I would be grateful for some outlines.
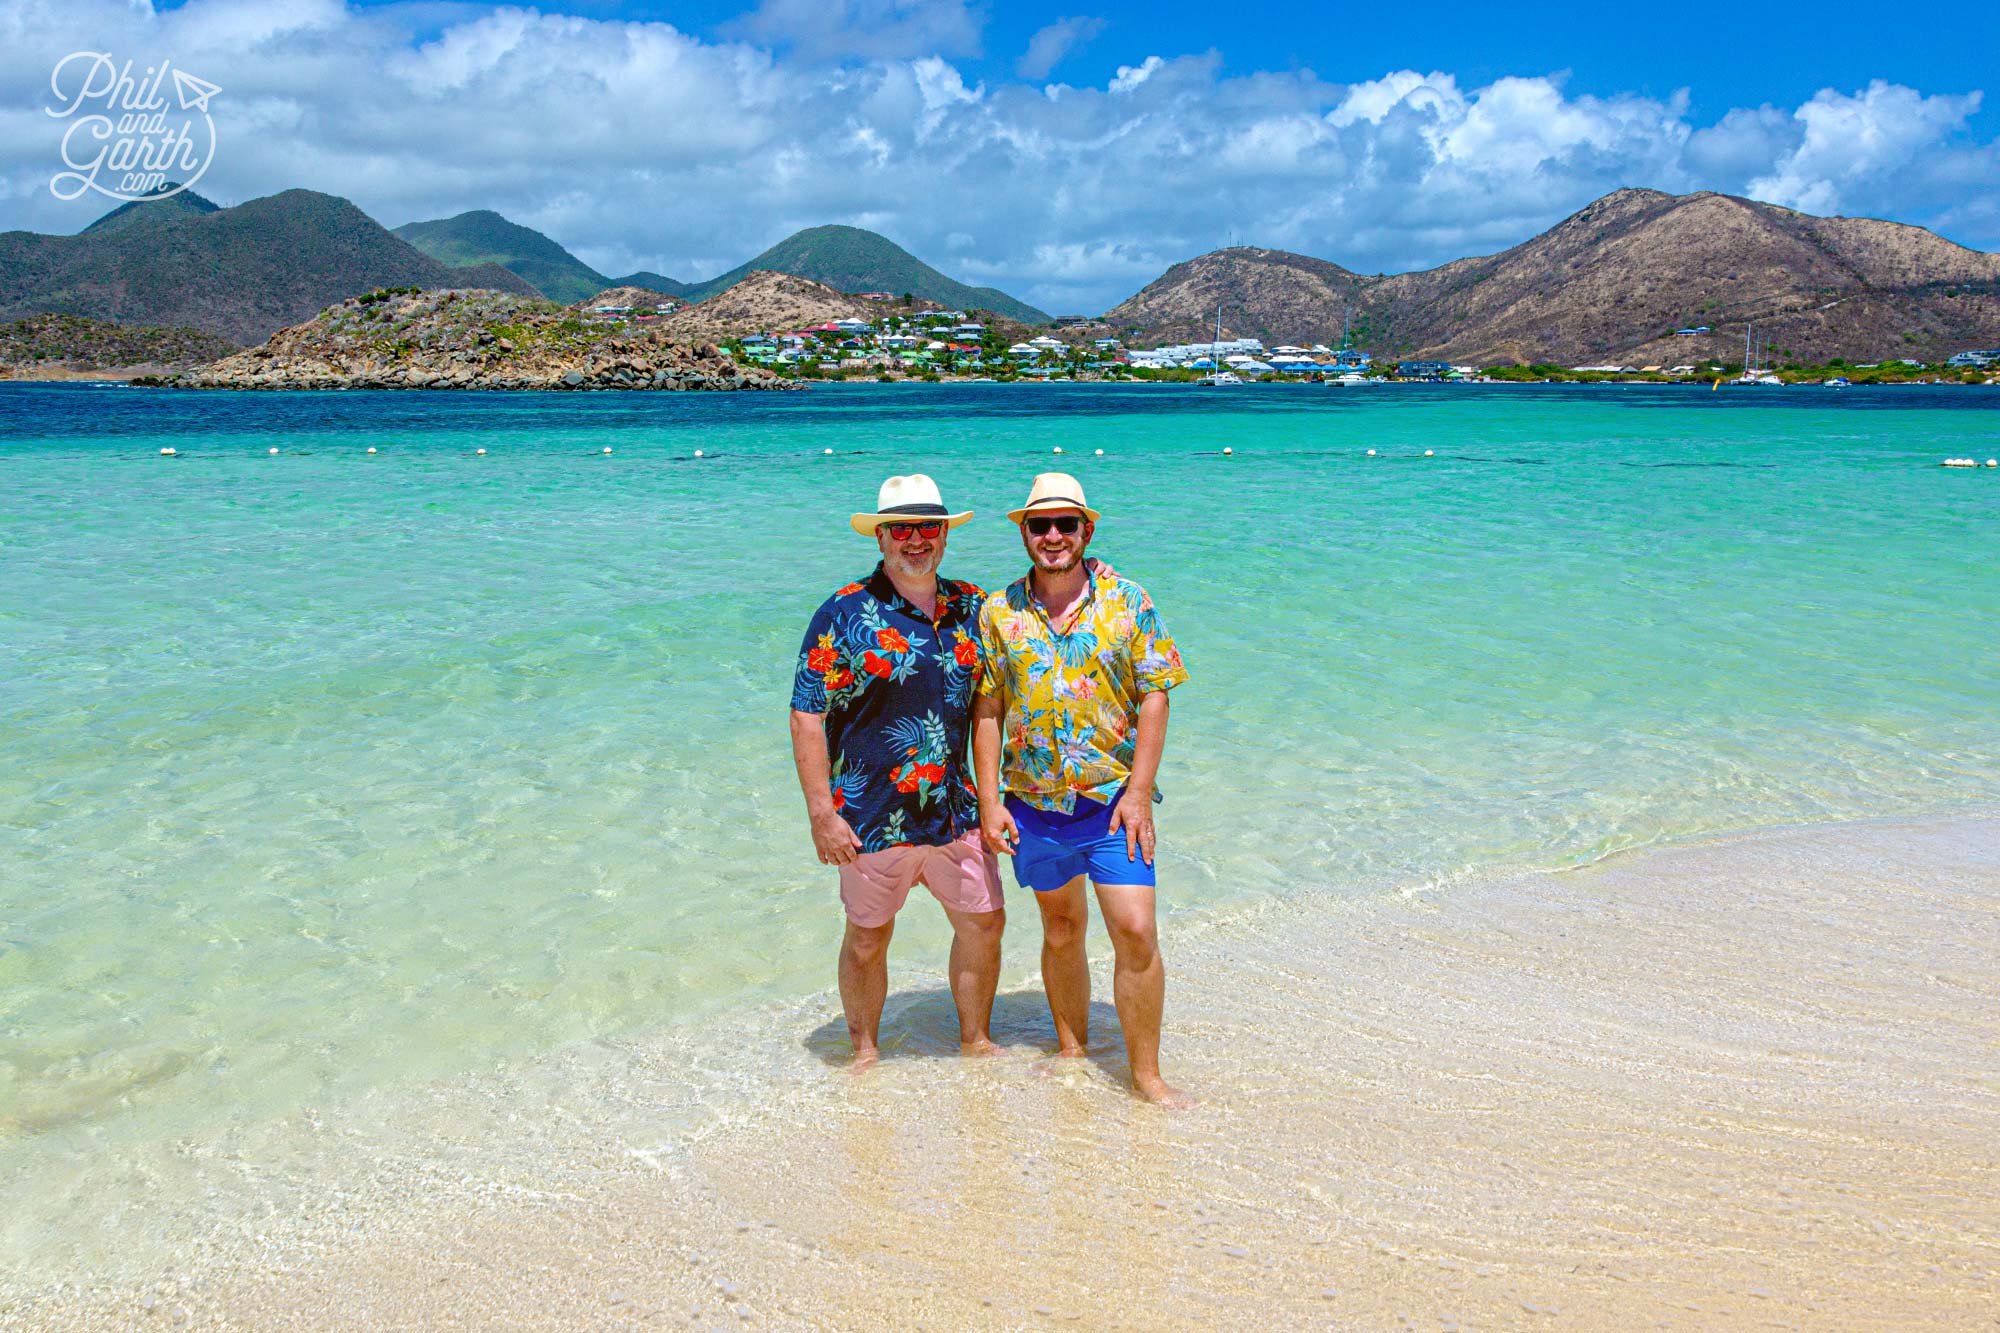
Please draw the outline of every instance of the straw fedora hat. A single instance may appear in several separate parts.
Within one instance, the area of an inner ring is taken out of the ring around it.
[[[892,476],[883,483],[878,493],[877,512],[852,514],[850,522],[855,532],[872,537],[880,525],[887,522],[929,519],[943,519],[951,529],[959,526],[973,517],[973,510],[951,514],[943,503],[936,483],[926,474],[913,474],[906,476]]]
[[[1086,505],[1083,487],[1073,476],[1057,472],[1049,472],[1035,476],[1026,505],[1008,512],[1007,518],[1018,525],[1031,512],[1043,509],[1080,509],[1090,523],[1098,522],[1100,513]]]

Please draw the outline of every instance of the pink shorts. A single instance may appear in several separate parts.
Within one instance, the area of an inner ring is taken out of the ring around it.
[[[976,829],[945,846],[902,846],[861,854],[852,862],[838,866],[841,897],[851,923],[871,928],[888,924],[904,904],[913,885],[920,880],[946,908],[967,913],[985,913],[1002,908],[1003,894],[997,857],[986,851]]]

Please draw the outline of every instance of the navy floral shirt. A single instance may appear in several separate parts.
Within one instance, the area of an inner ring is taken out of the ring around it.
[[[801,648],[791,705],[796,711],[824,714],[834,803],[869,852],[902,845],[944,845],[977,826],[977,801],[970,779],[967,746],[973,687],[980,673],[978,618],[985,593],[972,583],[940,578],[935,621],[902,598],[880,564],[866,580],[840,588],[814,613]]]

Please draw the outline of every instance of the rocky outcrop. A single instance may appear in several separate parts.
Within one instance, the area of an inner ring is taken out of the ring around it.
[[[448,290],[431,292],[385,291],[349,299],[322,312],[315,320],[279,331],[264,344],[179,374],[134,382],[207,389],[409,389],[714,391],[795,387],[760,367],[740,367],[710,342],[677,342],[660,329],[633,331],[624,325],[589,321],[551,302],[485,290]]]
[[[873,320],[883,313],[881,309],[823,284],[789,274],[760,270],[721,292],[664,319],[663,327],[673,336],[689,340],[719,340],[753,333],[790,331],[841,319]]]

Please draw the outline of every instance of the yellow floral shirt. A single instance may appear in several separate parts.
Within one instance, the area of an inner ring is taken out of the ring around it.
[[[1144,588],[1093,559],[1087,591],[1060,626],[1053,625],[1023,579],[987,596],[979,615],[981,674],[976,689],[980,696],[1006,699],[1000,783],[1003,791],[1045,810],[1072,813],[1078,795],[1108,803],[1128,781],[1136,748],[1137,711],[1144,694],[1171,689],[1189,678],[1180,655]]]

